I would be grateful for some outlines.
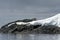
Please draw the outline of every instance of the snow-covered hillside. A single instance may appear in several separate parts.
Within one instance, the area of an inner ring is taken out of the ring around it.
[[[52,17],[40,20],[38,20],[30,22],[29,23],[33,25],[37,25],[42,24],[42,26],[45,25],[54,25],[60,27],[60,14],[56,14],[58,15],[52,16]]]
[[[32,21],[30,22],[24,23],[18,22],[15,24],[19,25],[24,24],[24,25],[29,23],[31,25],[40,25],[41,23],[42,27],[44,25],[54,25],[60,27],[60,13],[56,15],[45,19]]]

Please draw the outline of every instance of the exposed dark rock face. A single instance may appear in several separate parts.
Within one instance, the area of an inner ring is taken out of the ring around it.
[[[60,28],[56,26],[52,25],[46,25],[48,26],[43,26],[35,29],[31,32],[38,33],[49,34],[60,34]]]
[[[36,18],[31,18],[33,19],[27,19],[19,20],[12,22],[9,23],[1,27],[1,31],[5,33],[12,32],[15,30],[19,29],[22,30],[19,28],[23,28],[27,25],[16,25],[16,22],[30,22],[36,20]]]
[[[28,19],[20,20],[12,22],[11,22],[3,26],[2,26],[0,30],[4,33],[17,33],[15,32],[24,33],[38,33],[51,34],[59,34],[60,32],[60,28],[56,26],[52,25],[43,25],[45,26],[37,25],[16,25],[16,22],[28,22],[36,20],[35,18],[33,19]]]

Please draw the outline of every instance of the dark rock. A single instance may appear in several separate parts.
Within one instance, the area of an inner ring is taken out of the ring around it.
[[[60,27],[52,25],[43,25],[45,26],[37,25],[16,25],[16,22],[28,22],[36,20],[35,18],[33,19],[27,19],[19,20],[12,22],[9,23],[1,27],[0,32],[7,33],[17,33],[15,32],[24,33],[37,33],[50,34],[60,34]]]
[[[21,30],[26,29],[26,25],[19,25],[21,26],[17,25],[16,26],[16,22],[30,22],[36,20],[36,18],[31,18],[33,19],[27,19],[19,20],[12,22],[9,23],[1,27],[2,32],[6,33],[11,32],[12,32],[18,29],[19,32],[21,29],[23,29]],[[24,27],[25,27],[25,28],[24,29]],[[19,29],[20,29],[20,30],[19,31]]]

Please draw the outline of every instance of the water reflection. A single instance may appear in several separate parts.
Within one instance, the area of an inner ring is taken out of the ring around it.
[[[60,34],[6,34],[0,33],[0,40],[60,40]]]

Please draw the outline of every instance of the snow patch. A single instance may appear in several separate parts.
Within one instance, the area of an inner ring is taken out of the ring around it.
[[[17,25],[25,25],[29,23],[21,22],[16,22]]]
[[[16,23],[12,23],[8,25],[8,27],[14,24]]]

